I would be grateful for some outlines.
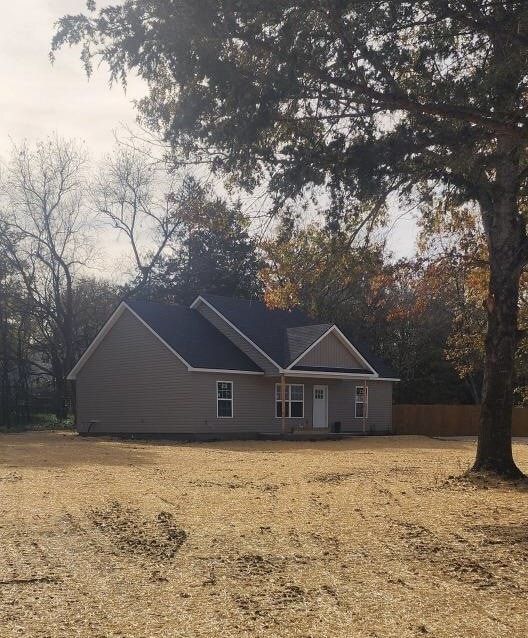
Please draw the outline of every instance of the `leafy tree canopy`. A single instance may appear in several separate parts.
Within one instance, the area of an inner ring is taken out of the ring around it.
[[[271,191],[292,198],[311,185],[328,186],[336,202],[344,206],[343,189],[367,199],[396,184],[410,188],[421,180],[439,180],[459,188],[462,198],[491,198],[486,171],[494,168],[497,159],[492,141],[498,134],[526,141],[528,133],[524,101],[527,77],[525,61],[528,42],[528,7],[524,1],[464,0],[399,1],[319,0],[262,2],[223,0],[129,0],[97,11],[92,1],[87,15],[63,16],[53,42],[53,52],[65,44],[82,44],[85,68],[90,73],[95,58],[109,63],[113,80],[125,80],[130,71],[146,79],[151,91],[138,105],[146,123],[163,134],[174,150],[195,156],[236,177],[248,189],[270,176]]]
[[[434,287],[425,259],[391,263],[382,244],[357,242],[353,229],[342,228],[339,232],[312,223],[305,228],[281,229],[277,237],[264,243],[266,266],[262,272],[266,300],[269,305],[287,308],[297,305],[321,320],[337,323],[353,339],[359,339],[396,369],[401,380],[394,389],[394,399],[400,403],[466,403],[472,401],[468,383],[460,380],[453,365],[445,356],[446,341],[453,330],[452,287],[444,285]]]
[[[189,305],[199,294],[207,292],[247,298],[260,298],[262,288],[259,276],[261,261],[255,240],[249,236],[249,221],[243,214],[239,203],[232,205],[214,193],[212,188],[199,184],[194,178],[188,177],[184,180],[179,197],[179,229],[169,243],[167,255],[154,268],[147,287],[139,292],[140,296]]]
[[[486,312],[483,301],[486,297],[489,277],[489,256],[484,233],[478,213],[474,206],[453,206],[448,197],[431,200],[427,214],[421,221],[418,245],[417,271],[419,275],[419,284],[416,288],[417,297],[426,304],[436,299],[450,313],[451,323],[446,334],[445,355],[454,365],[458,373],[470,386],[476,402],[480,400],[481,382],[484,368],[486,317]],[[516,357],[515,402],[526,404],[528,396],[527,372],[528,368],[528,344],[526,339],[520,339]],[[528,325],[528,275],[525,271],[520,280],[519,316],[521,325]],[[519,337],[525,337],[521,330]]]

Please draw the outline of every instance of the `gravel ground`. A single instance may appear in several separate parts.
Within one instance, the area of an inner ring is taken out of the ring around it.
[[[525,637],[528,633],[528,490],[482,480],[478,485],[455,479],[468,468],[476,448],[473,441],[448,441],[415,437],[372,438],[325,442],[233,442],[190,444],[84,439],[68,433],[33,433],[0,436],[0,637],[205,637],[407,637],[428,635],[438,637]],[[519,465],[528,472],[528,447],[517,443],[514,450]]]

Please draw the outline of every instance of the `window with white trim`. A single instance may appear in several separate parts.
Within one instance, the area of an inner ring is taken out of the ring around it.
[[[222,418],[233,418],[233,383],[230,381],[216,381],[217,391],[217,417]]]
[[[285,384],[285,417],[302,418],[304,417],[304,386],[300,384]],[[281,384],[276,384],[276,417],[278,418],[282,417],[282,399]]]
[[[355,401],[355,418],[368,418],[368,386],[356,386]]]

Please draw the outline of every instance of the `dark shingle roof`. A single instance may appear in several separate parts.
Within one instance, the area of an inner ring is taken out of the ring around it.
[[[261,372],[261,369],[197,311],[183,306],[137,301],[126,301],[127,305],[135,312],[174,350],[192,367],[199,368],[229,370],[239,370],[255,372]]]
[[[212,294],[205,294],[201,297],[206,300],[280,366],[286,368],[334,324],[322,324],[313,320],[299,309],[287,310],[268,308],[264,303],[257,301],[231,298]],[[379,358],[372,354],[367,346],[350,334],[345,334],[348,339],[381,377],[396,378],[394,370]]]
[[[282,367],[286,367],[326,331],[330,328],[332,324],[321,324],[312,320],[303,312],[299,309],[287,310],[269,308],[262,302],[231,298],[216,295],[206,294],[201,296],[258,346],[274,361]]]

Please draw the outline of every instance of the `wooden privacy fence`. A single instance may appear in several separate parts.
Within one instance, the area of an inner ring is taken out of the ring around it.
[[[400,435],[453,436],[472,436],[477,435],[479,422],[480,406],[476,405],[393,405],[393,433]],[[528,436],[528,408],[516,407],[513,411],[513,436]]]

